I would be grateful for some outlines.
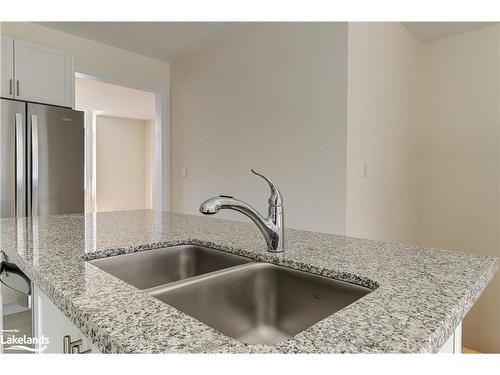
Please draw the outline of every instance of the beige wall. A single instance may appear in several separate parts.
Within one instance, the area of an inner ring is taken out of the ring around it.
[[[174,211],[196,214],[201,201],[221,193],[231,193],[266,213],[269,189],[265,182],[250,173],[252,167],[273,179],[279,187],[284,197],[287,226],[326,232],[345,233],[345,202],[347,25],[343,23],[288,23],[251,25],[234,34],[174,62],[171,67],[172,87],[172,201]],[[242,220],[248,219],[236,213],[225,212],[221,216]],[[181,168],[189,168],[187,177],[181,177]]]
[[[346,230],[348,235],[500,256],[498,240],[500,202],[498,193],[500,173],[498,132],[500,104],[499,29],[497,25],[458,35],[422,45],[398,23],[349,23],[348,90],[347,193]],[[463,327],[463,341],[465,345],[484,352],[500,352],[500,276],[497,275],[465,319]],[[363,162],[368,165],[367,178],[363,177]]]
[[[349,23],[347,183],[346,231],[348,235],[487,254],[500,255],[498,240],[499,180],[500,176],[498,125],[499,121],[499,31],[496,25],[422,45],[398,23]],[[464,344],[484,352],[500,352],[500,323],[500,278],[498,274],[464,321]],[[368,165],[367,178],[363,177],[363,162]]]
[[[499,255],[497,241],[499,199],[498,194],[500,172],[498,160],[499,64],[498,27],[494,26],[423,45],[399,23],[350,23],[348,36],[343,25],[257,25],[172,63],[172,96],[173,206],[176,211],[196,213],[200,202],[218,193],[232,193],[265,211],[267,187],[246,172],[252,166],[275,178],[286,199],[287,226],[329,232],[346,233],[354,236]],[[479,350],[499,352],[499,279],[498,275],[464,321],[464,343]],[[339,61],[344,61],[342,40],[348,41],[348,73]],[[342,107],[347,107],[347,130],[343,126]],[[180,177],[183,167],[190,169],[187,178]],[[363,177],[363,162],[367,164],[367,178]],[[241,219],[240,215],[225,216]]]
[[[155,144],[155,133],[154,120],[149,120],[144,123],[145,129],[145,197],[145,208],[151,209],[155,208],[155,183],[156,181],[154,164]]]
[[[96,127],[96,191],[97,211],[107,211],[151,208],[151,181],[152,177],[150,159],[148,147],[151,142],[148,138],[151,133],[150,129],[151,125],[147,122],[131,119],[101,116],[97,116]]]
[[[7,35],[70,51],[74,54],[75,71],[82,71],[86,73],[103,74],[110,78],[155,88],[161,95],[161,101],[163,110],[161,114],[162,119],[160,140],[163,146],[161,158],[162,162],[161,178],[162,182],[162,203],[164,208],[168,209],[170,204],[170,192],[169,175],[170,171],[169,128],[169,64],[164,62],[75,36],[35,24],[27,22],[2,22],[0,26],[2,35]]]
[[[418,242],[419,208],[419,135],[421,52],[422,44],[400,23],[349,23],[348,46],[348,121],[347,144],[347,193],[346,234],[352,236],[397,242],[414,243]],[[362,173],[366,162],[366,178]]]
[[[423,95],[422,150],[421,231],[420,241],[422,245],[500,256],[498,240],[498,210],[500,206],[498,191],[499,168],[498,135],[500,102],[499,93],[499,31],[496,25],[426,44],[424,50],[423,79],[425,91]],[[464,321],[463,343],[479,351],[500,353],[500,278],[498,274]]]

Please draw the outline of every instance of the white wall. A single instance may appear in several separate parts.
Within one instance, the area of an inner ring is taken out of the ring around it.
[[[102,116],[96,116],[96,191],[97,211],[128,210],[150,208],[151,196],[151,182],[147,180],[152,176],[147,165],[148,159],[147,145],[151,142],[146,137],[151,133],[148,122],[131,119]]]
[[[170,190],[169,175],[170,171],[169,128],[169,64],[164,62],[75,36],[61,32],[35,24],[26,22],[2,22],[0,26],[2,35],[7,35],[70,51],[74,54],[75,71],[79,72],[90,73],[98,75],[105,75],[110,78],[158,90],[161,95],[161,102],[163,110],[161,114],[162,120],[160,136],[163,147],[161,151],[162,155],[162,168],[160,177],[162,182],[162,204],[165,209],[169,209],[170,199]]]
[[[269,190],[264,181],[248,172],[252,167],[273,179],[279,187],[284,197],[287,226],[326,232],[345,233],[345,185],[347,57],[347,25],[343,23],[285,23],[251,25],[222,40],[215,42],[176,61],[171,64],[172,94],[172,201],[174,211],[195,214],[203,200],[222,193],[231,193],[266,213]],[[244,216],[225,212],[222,216],[245,220]],[[181,177],[181,171],[185,167],[189,170],[187,178]]]
[[[500,102],[499,91],[499,29],[496,25],[425,44],[424,48],[423,77],[424,88],[422,114],[422,173],[420,241],[421,245],[495,255],[500,256],[498,240],[498,210],[500,206],[498,190],[499,169],[498,134]],[[498,274],[464,321],[463,341],[465,345],[484,352],[500,352],[500,278]]]
[[[419,226],[419,135],[421,52],[422,44],[404,27],[398,23],[379,22],[375,23],[349,23],[348,44],[348,116],[347,149],[347,196],[346,229],[347,235],[395,242],[414,243],[418,242]],[[367,174],[363,178],[363,166],[366,162]]]

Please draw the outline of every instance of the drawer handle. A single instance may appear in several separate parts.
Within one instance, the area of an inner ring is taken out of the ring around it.
[[[86,350],[84,351],[80,351],[80,346],[74,346],[72,349],[71,354],[87,354],[91,353],[91,349]]]
[[[71,336],[66,334],[63,338],[63,354],[84,354],[91,353],[91,349],[86,350],[81,352],[80,348],[83,344],[82,338],[74,341],[71,341]]]

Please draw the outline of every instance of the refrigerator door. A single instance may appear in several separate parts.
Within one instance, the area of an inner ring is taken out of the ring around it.
[[[26,124],[26,103],[12,100],[1,99],[0,104],[0,115],[1,119],[0,126],[0,217],[5,217],[26,216],[26,144],[25,140]]]
[[[28,103],[28,152],[30,163],[29,175],[31,176],[30,187],[28,191],[28,212],[33,216],[43,216],[57,214],[80,213],[84,212],[84,112],[64,108]]]

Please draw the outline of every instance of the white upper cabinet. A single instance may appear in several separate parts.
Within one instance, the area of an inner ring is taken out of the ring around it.
[[[1,79],[0,86],[0,96],[8,98],[13,98],[14,72],[13,64],[14,60],[14,42],[13,38],[1,36],[0,63],[0,75]]]
[[[60,50],[21,40],[15,38],[14,43],[14,89],[15,99],[71,107],[73,106],[73,91],[74,79],[72,54],[66,51]]]
[[[69,52],[14,38],[1,36],[0,63],[0,73],[1,79],[0,96],[6,98],[12,98],[20,100],[69,107],[73,107],[74,99],[74,82],[73,59],[72,54]]]

